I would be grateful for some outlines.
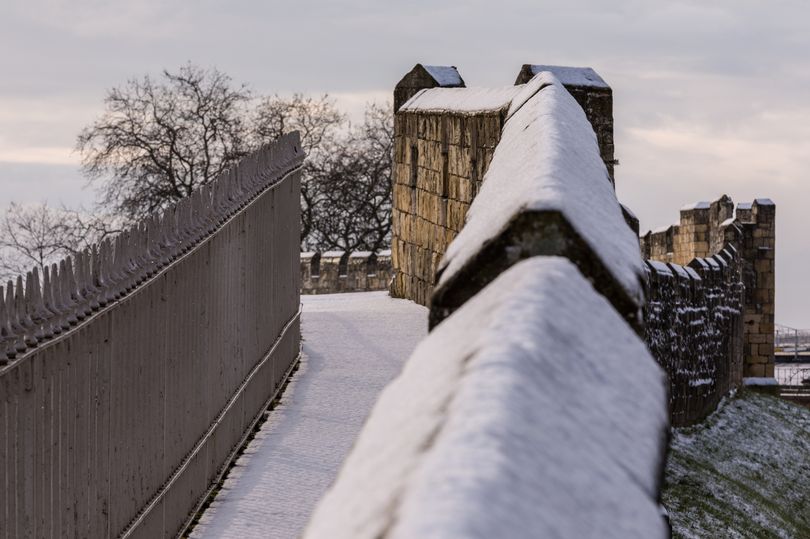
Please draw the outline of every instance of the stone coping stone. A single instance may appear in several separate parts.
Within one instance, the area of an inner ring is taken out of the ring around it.
[[[464,227],[450,245],[439,267],[437,283],[431,303],[431,325],[435,325],[509,266],[524,258],[541,255],[562,255],[571,258],[623,315],[637,323],[644,296],[644,273],[637,235],[628,227],[601,157],[594,132],[581,107],[560,82],[549,73],[542,73],[525,86],[540,88],[507,121],[479,193],[470,207]]]
[[[497,537],[599,537],[605,539],[654,539],[670,537],[658,503],[669,428],[666,376],[635,332],[567,258],[534,257],[514,265],[433,330],[413,353],[399,376],[382,393],[332,487],[321,500],[305,532],[304,539],[354,539],[436,537],[492,538]]]

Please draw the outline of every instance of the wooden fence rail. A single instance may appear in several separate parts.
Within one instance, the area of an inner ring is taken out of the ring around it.
[[[242,438],[280,384],[299,353],[299,303],[300,167],[304,156],[296,133],[264,148],[171,209],[94,248],[48,270],[41,285],[35,271],[6,288],[5,299],[0,299],[0,539],[35,537],[172,537],[179,533]]]

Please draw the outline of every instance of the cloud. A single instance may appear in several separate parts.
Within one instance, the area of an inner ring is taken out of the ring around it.
[[[58,147],[17,147],[4,145],[0,147],[0,163],[59,164],[69,164],[78,165],[80,159],[73,153],[72,148]]]
[[[593,66],[614,88],[618,194],[640,216],[643,226],[653,228],[674,222],[683,203],[729,194],[739,201],[768,195],[778,203],[777,320],[810,328],[810,285],[797,269],[810,265],[810,241],[803,236],[809,225],[805,206],[810,202],[810,109],[809,4],[804,0],[712,0],[576,0],[537,2],[533,0],[462,0],[397,2],[301,0],[284,4],[255,0],[178,2],[169,0],[111,3],[100,0],[3,0],[0,17],[0,73],[0,159],[24,164],[0,164],[2,196],[28,196],[35,178],[48,178],[42,187],[69,198],[82,184],[70,153],[76,134],[102,110],[103,91],[132,77],[191,62],[216,66],[240,82],[249,82],[258,93],[330,92],[357,122],[367,101],[389,100],[395,82],[417,62],[456,64],[470,85],[510,85],[523,62]]]
[[[162,39],[189,30],[189,10],[191,6],[187,3],[164,0],[139,0],[135,2],[111,2],[104,0],[27,0],[23,2],[10,2],[10,10],[12,16],[33,26],[60,31],[79,38],[120,38],[124,36],[134,37],[140,40]]]

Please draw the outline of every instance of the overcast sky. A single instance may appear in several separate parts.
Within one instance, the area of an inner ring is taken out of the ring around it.
[[[261,93],[329,92],[356,116],[368,100],[387,100],[396,81],[417,62],[457,65],[469,86],[511,85],[522,63],[592,66],[614,89],[618,195],[639,216],[644,230],[674,223],[683,204],[728,194],[738,202],[768,196],[777,203],[777,322],[810,329],[810,181],[810,3],[806,0],[658,1],[654,0],[476,1],[309,1],[281,2],[250,0],[136,0],[116,3],[98,0],[1,0],[0,9],[0,201],[3,208],[9,201],[90,204],[94,196],[80,177],[73,147],[78,131],[100,114],[105,90],[135,76],[178,67],[188,61],[216,67]]]

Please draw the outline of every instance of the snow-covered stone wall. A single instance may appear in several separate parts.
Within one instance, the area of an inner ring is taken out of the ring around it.
[[[576,537],[581,538],[667,538],[670,532],[658,506],[669,427],[666,377],[640,336],[645,272],[636,235],[628,226],[613,189],[593,131],[581,107],[552,74],[541,73],[519,89],[498,113],[504,127],[480,190],[457,237],[449,244],[431,301],[431,333],[416,349],[401,374],[382,394],[332,488],[320,502],[305,533],[306,538]],[[417,115],[414,129],[428,130],[432,123]],[[426,236],[440,228],[427,222],[420,232]],[[466,104],[483,102],[483,92],[464,100]],[[442,102],[446,94],[422,101]]]
[[[685,426],[700,421],[713,411],[724,395],[741,384],[743,371],[743,284],[741,280],[741,259],[734,246],[728,245],[717,255],[707,258],[695,258],[686,266],[647,260],[648,284],[648,297],[644,312],[646,340],[651,353],[667,372],[670,388],[670,417],[674,426]]]
[[[391,261],[391,250],[386,250],[375,253],[363,251],[348,253],[342,251],[308,252],[301,253],[301,294],[322,294],[350,292],[388,290],[392,276]]]
[[[694,258],[704,258],[720,252],[727,245],[733,245],[740,255],[741,275],[745,286],[744,307],[744,331],[742,337],[744,364],[744,376],[749,377],[773,377],[774,372],[775,256],[775,205],[768,199],[758,199],[751,203],[740,203],[735,207],[730,197],[724,195],[713,202],[700,202],[683,207],[680,213],[680,223],[663,229],[648,232],[641,237],[641,249],[645,258],[661,262],[689,265]]]
[[[605,164],[612,182],[614,177],[614,169],[618,162],[614,156],[613,96],[611,87],[590,67],[555,66],[524,64],[517,77],[515,84],[525,84],[538,73],[546,71],[552,73],[565,87],[582,107],[596,134],[600,150],[600,154]]]
[[[421,91],[398,110],[395,119],[395,139],[393,185],[392,239],[392,263],[395,275],[391,287],[391,296],[407,298],[426,306],[429,301],[439,263],[450,243],[463,227],[467,211],[478,192],[501,135],[504,117],[515,91],[515,86],[491,92],[468,89],[435,88]]]
[[[413,69],[402,78],[396,86],[394,92],[394,110],[396,111],[414,95],[421,90],[428,88],[440,87],[451,88],[464,87],[465,83],[457,69],[453,66],[433,66],[416,64]]]
[[[439,264],[448,246],[463,227],[469,207],[479,191],[501,135],[509,108],[535,74],[544,71],[554,74],[579,105],[595,132],[600,154],[612,183],[614,162],[612,103],[612,90],[593,69],[524,64],[515,85],[497,88],[467,88],[455,67],[424,66],[417,64],[397,85],[394,92],[395,110],[395,150],[394,163],[392,263],[395,275],[391,288],[392,296],[408,298],[426,306],[431,296]],[[537,88],[533,87],[521,98],[523,103]]]
[[[478,195],[472,203],[463,228],[448,249],[438,269],[438,278],[431,301],[430,324],[437,324],[510,266],[522,259],[540,255],[560,255],[571,259],[579,269],[632,325],[640,327],[640,310],[644,300],[643,284],[644,274],[637,236],[626,223],[600,154],[595,134],[582,108],[560,82],[550,73],[541,73],[525,85],[512,100],[500,139]]]
[[[658,504],[668,430],[665,377],[637,334],[568,259],[554,257],[533,257],[510,268],[438,326],[416,349],[398,378],[384,390],[332,488],[320,502],[304,535],[305,539],[456,538],[530,537],[652,539],[670,536]]]

